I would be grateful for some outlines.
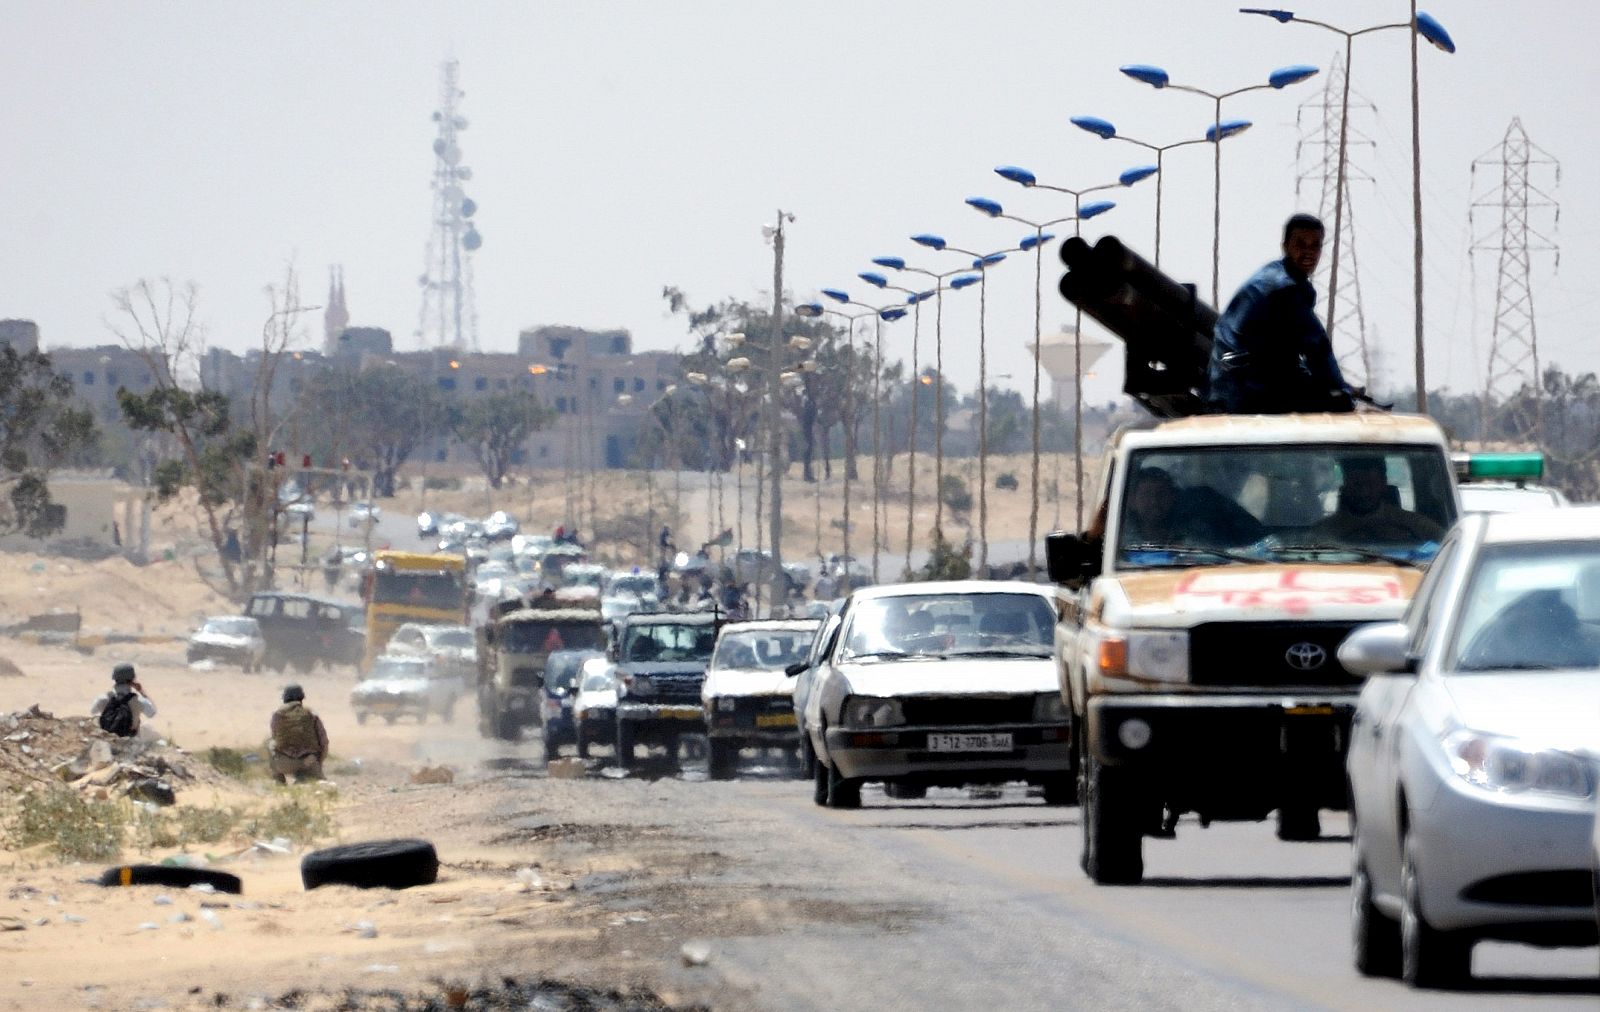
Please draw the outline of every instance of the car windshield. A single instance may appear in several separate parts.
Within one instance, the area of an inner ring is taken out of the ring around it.
[[[612,687],[610,675],[603,673],[595,673],[585,677],[582,683],[581,689],[586,692],[595,691],[604,691]]]
[[[1457,671],[1585,669],[1600,669],[1600,542],[1557,542],[1491,545],[1482,549],[1460,607],[1446,667]]]
[[[426,663],[420,660],[388,657],[380,657],[375,660],[367,676],[368,680],[383,681],[409,680],[426,678]]]
[[[565,649],[594,650],[603,647],[603,630],[598,621],[592,623],[571,621],[564,622],[518,621],[504,624],[501,631],[503,649],[512,653],[544,653]]]
[[[1438,448],[1336,444],[1290,444],[1263,448],[1224,446],[1138,451],[1129,458],[1129,478],[1121,502],[1116,561],[1118,569],[1176,568],[1241,562],[1292,561],[1425,563],[1437,550],[1444,533],[1456,517],[1445,455]]]
[[[234,636],[253,636],[258,635],[258,625],[253,619],[242,617],[221,617],[208,619],[203,626],[203,631],[214,634]]]
[[[600,655],[592,651],[559,651],[550,655],[546,663],[545,685],[550,688],[570,688],[576,683],[584,662]]]
[[[709,624],[686,624],[653,623],[629,627],[626,631],[621,656],[624,661],[644,663],[675,662],[707,662],[711,657],[717,634],[716,628]]]
[[[782,669],[792,663],[804,660],[814,636],[814,630],[751,630],[724,634],[718,643],[711,665],[711,669]]]
[[[1030,593],[952,593],[932,595],[899,595],[861,600],[852,608],[840,660],[890,660],[913,657],[1001,656],[1050,657],[1053,648],[1054,610],[1043,596]]]
[[[475,640],[472,632],[465,629],[450,629],[436,633],[433,638],[432,643],[435,648],[468,649],[475,647]]]

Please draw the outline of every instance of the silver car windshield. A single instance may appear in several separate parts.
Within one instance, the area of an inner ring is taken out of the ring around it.
[[[1131,455],[1118,526],[1117,565],[1119,569],[1176,568],[1262,561],[1318,561],[1423,563],[1432,557],[1456,514],[1445,457],[1437,448],[1420,446],[1288,444],[1268,447],[1221,446],[1140,451]]]
[[[401,680],[410,680],[426,678],[427,668],[425,662],[385,658],[380,657],[374,661],[373,666],[366,677],[370,680],[382,681]]]
[[[1054,613],[1049,603],[1038,594],[982,593],[968,594],[910,595],[866,599],[853,606],[840,660],[889,660],[918,657],[996,656],[1047,657],[1052,653]]]
[[[203,628],[205,632],[223,635],[247,637],[258,635],[258,626],[255,620],[245,617],[221,617],[206,620]]]
[[[1566,669],[1593,670],[1600,667],[1600,542],[1489,545],[1483,549],[1468,584],[1452,635],[1447,669],[1462,671],[1553,670]]]

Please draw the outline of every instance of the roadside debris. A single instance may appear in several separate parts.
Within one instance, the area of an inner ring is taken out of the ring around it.
[[[430,784],[452,784],[455,779],[455,774],[452,768],[442,765],[424,766],[412,772],[410,776],[410,783],[419,785]]]

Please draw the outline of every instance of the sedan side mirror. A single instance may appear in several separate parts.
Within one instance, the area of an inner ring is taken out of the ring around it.
[[[804,661],[797,661],[786,666],[784,672],[787,677],[795,677],[805,671],[810,665]]]
[[[1340,664],[1352,674],[1363,676],[1383,674],[1415,674],[1417,660],[1407,654],[1410,629],[1402,622],[1387,622],[1362,626],[1350,633],[1339,647],[1337,653]]]

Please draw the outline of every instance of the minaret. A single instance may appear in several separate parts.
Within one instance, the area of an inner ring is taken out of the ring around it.
[[[338,340],[349,324],[350,316],[346,305],[341,266],[330,267],[330,288],[324,315],[325,335],[324,354],[331,357],[338,352]]]

